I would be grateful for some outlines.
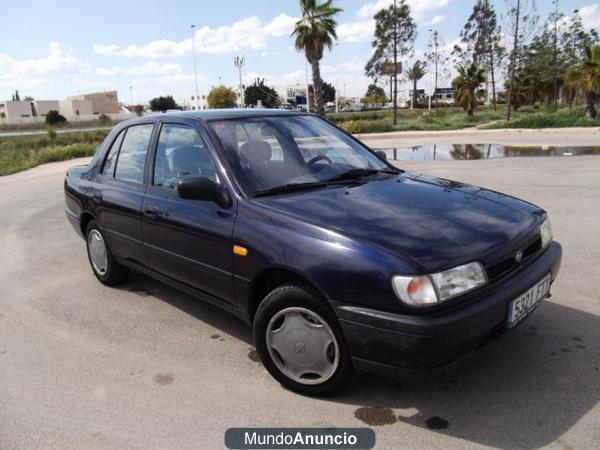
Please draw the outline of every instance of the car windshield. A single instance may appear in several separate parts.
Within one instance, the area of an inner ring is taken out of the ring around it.
[[[218,120],[208,122],[209,127],[213,130],[224,148],[226,156],[244,190],[253,194],[275,191],[287,186],[323,186],[327,181],[370,175],[382,171],[393,171],[390,167],[356,141],[327,122],[315,116],[303,115],[286,115],[280,116]]]

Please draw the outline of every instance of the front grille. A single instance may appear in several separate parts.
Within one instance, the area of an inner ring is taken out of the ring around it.
[[[490,281],[491,281],[509,272],[525,262],[528,259],[535,254],[541,249],[541,237],[538,236],[535,240],[528,244],[523,250],[523,256],[521,262],[517,262],[515,259],[516,249],[508,256],[490,265],[486,266],[486,270]]]

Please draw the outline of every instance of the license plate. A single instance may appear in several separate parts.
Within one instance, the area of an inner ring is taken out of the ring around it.
[[[512,328],[516,325],[537,307],[540,301],[547,296],[550,290],[551,278],[551,274],[549,273],[543,278],[525,292],[513,300],[508,305],[508,328]]]

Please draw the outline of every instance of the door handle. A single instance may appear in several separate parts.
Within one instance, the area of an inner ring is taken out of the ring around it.
[[[160,212],[158,208],[154,206],[149,205],[143,207],[143,214],[148,218],[152,219],[156,219]]]

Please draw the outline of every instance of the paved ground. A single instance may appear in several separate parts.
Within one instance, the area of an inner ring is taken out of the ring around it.
[[[557,239],[564,243],[564,266],[550,298],[519,328],[485,349],[458,371],[435,382],[414,386],[372,376],[360,376],[350,389],[335,399],[319,400],[298,396],[282,389],[253,358],[250,332],[238,319],[140,275],[119,289],[105,288],[96,281],[88,267],[83,243],[69,227],[62,209],[62,175],[71,162],[48,165],[0,179],[0,439],[0,448],[222,448],[224,430],[233,426],[365,426],[354,414],[359,408],[382,407],[365,413],[366,419],[389,423],[375,426],[378,448],[476,448],[486,446],[501,448],[597,448],[600,437],[600,244],[600,157],[576,157],[466,161],[406,162],[406,168],[479,184],[527,198],[550,210]],[[430,430],[425,422],[435,416],[442,419],[428,422],[448,427]]]
[[[473,144],[486,143],[519,146],[538,146],[542,145],[555,146],[600,146],[600,128],[581,128],[529,129],[513,129],[483,130],[471,129],[440,131],[422,131],[400,132],[380,133],[356,135],[373,148],[388,148],[427,144]]]

